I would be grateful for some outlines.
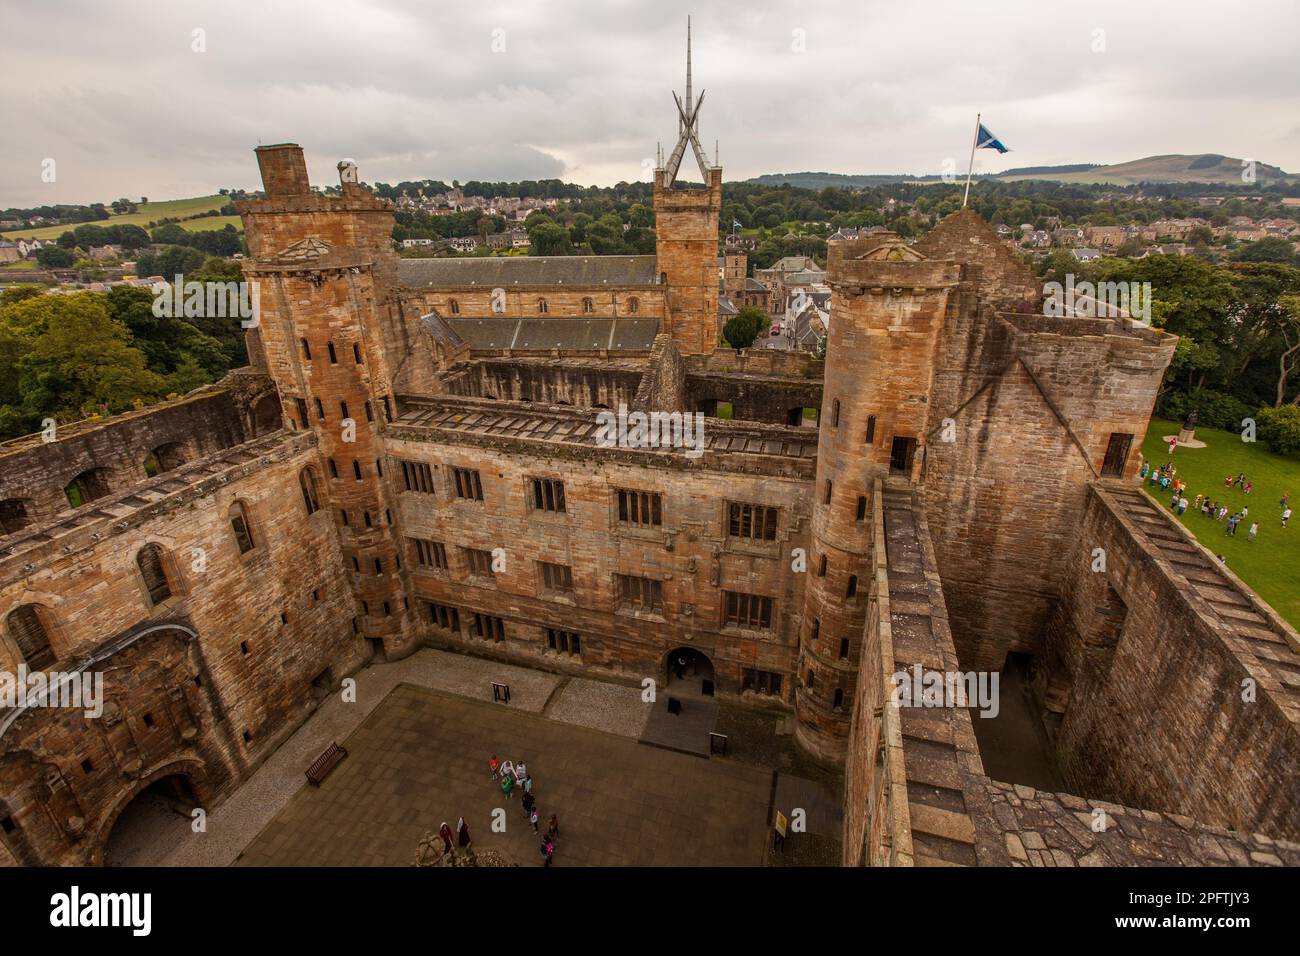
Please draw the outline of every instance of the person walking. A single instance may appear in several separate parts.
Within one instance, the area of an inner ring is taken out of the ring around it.
[[[559,830],[558,820],[556,814],[552,814],[548,823],[547,838],[553,842],[558,838]]]
[[[448,823],[445,820],[441,825],[438,832],[439,836],[442,840],[444,845],[444,853],[450,853],[452,850],[452,831]]]
[[[1281,527],[1286,528],[1290,517],[1291,517],[1292,511],[1288,506],[1282,513],[1281,522]]]
[[[539,815],[535,807],[530,812],[529,820],[536,834],[539,830]]]
[[[1248,540],[1251,541],[1255,540],[1258,530],[1258,522],[1253,522],[1248,529]]]
[[[1282,496],[1280,500],[1280,506],[1283,510],[1287,509],[1289,498],[1289,492],[1285,492]]]
[[[1188,499],[1184,496],[1179,499],[1177,512],[1179,516],[1184,515],[1188,507]]]
[[[525,791],[522,800],[522,805],[525,816],[529,816],[533,812],[535,804],[535,799],[531,793]]]
[[[524,777],[523,784],[522,783],[523,788],[528,794],[532,794],[533,790],[533,779],[530,774]]]
[[[511,798],[513,787],[513,777],[507,773],[502,773],[500,787],[506,799]]]
[[[461,850],[468,849],[471,845],[471,839],[467,824],[464,818],[460,816],[457,829],[458,839],[458,845]]]
[[[541,854],[544,859],[544,867],[551,867],[554,853],[554,842],[548,837],[543,839],[541,846]]]
[[[490,771],[491,780],[494,782],[498,780],[500,763],[496,755],[494,753],[488,762]]]

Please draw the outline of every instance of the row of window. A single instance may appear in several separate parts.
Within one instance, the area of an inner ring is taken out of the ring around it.
[[[639,310],[639,300],[635,297],[629,297],[624,303],[626,311],[630,314],[636,314]],[[585,314],[593,314],[595,310],[594,301],[591,297],[584,297],[581,302],[581,311]],[[538,314],[549,314],[549,302],[544,298],[540,297],[535,301]],[[460,314],[460,305],[458,300],[453,298],[448,301],[448,307],[450,314],[454,316]],[[306,347],[306,340],[303,340],[304,350]]]
[[[335,345],[332,341],[327,341],[326,346],[329,364],[338,364],[338,357]],[[312,354],[309,341],[305,337],[300,340],[304,360],[312,362]],[[354,363],[359,365],[364,363],[359,343],[354,342],[351,346]]]
[[[505,640],[506,628],[505,621],[500,617],[472,611],[469,618],[469,636],[476,639],[487,640],[497,643]],[[424,605],[427,621],[435,627],[455,633],[460,633],[461,627],[460,609],[425,600]],[[577,656],[581,654],[582,638],[577,632],[549,627],[546,631],[547,646],[552,650],[562,653]]]

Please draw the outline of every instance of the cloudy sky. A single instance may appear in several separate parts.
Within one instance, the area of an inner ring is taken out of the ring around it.
[[[1243,7],[1193,0],[1060,2],[1056,0],[693,0],[423,0],[225,0],[206,2],[0,0],[0,58],[8,84],[0,103],[0,206],[111,200],[117,197],[179,198],[258,184],[253,146],[294,140],[305,147],[314,182],[335,183],[338,158],[355,158],[366,181],[556,178],[601,186],[638,178],[657,141],[675,142],[676,116],[669,90],[683,88],[686,16],[693,14],[696,89],[707,89],[700,132],[710,154],[719,139],[726,179],[793,171],[940,173],[949,159],[964,173],[976,111],[1014,152],[979,151],[977,172],[1026,165],[1121,161],[1159,153],[1219,152],[1300,170],[1300,10],[1295,0],[1257,0]],[[55,182],[41,180],[45,159],[55,159]]]

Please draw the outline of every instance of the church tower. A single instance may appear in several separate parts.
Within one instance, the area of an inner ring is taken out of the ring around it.
[[[335,524],[355,600],[354,634],[366,638],[375,652],[398,657],[416,646],[403,595],[403,570],[384,471],[381,431],[393,410],[390,370],[382,331],[397,279],[397,258],[390,245],[394,219],[390,205],[361,187],[354,162],[340,162],[341,194],[332,197],[311,190],[302,149],[293,143],[256,148],[266,197],[236,204],[244,220],[250,255],[243,265],[246,278],[259,290],[257,335],[266,369],[277,385],[286,421],[295,428],[313,430],[318,438],[318,464],[303,477],[303,494],[312,520]]]
[[[718,341],[719,282],[717,265],[719,220],[722,204],[722,167],[709,164],[698,137],[698,119],[704,93],[694,100],[692,91],[690,25],[688,21],[686,90],[684,100],[673,92],[679,117],[679,138],[666,163],[661,160],[654,172],[653,203],[656,219],[656,252],[659,274],[667,286],[666,330],[682,354],[712,353]],[[703,188],[674,185],[688,146],[692,151],[703,179]]]

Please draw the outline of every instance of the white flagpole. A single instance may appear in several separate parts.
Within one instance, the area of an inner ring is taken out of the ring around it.
[[[966,208],[973,169],[973,158],[978,140],[981,114],[977,114],[977,121],[975,133],[973,138],[968,169],[968,174],[962,206],[962,208]]]

